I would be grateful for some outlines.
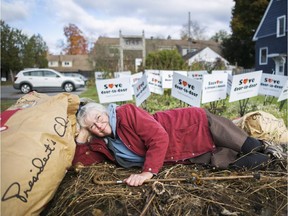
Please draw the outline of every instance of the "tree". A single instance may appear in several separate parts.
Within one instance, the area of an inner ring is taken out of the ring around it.
[[[205,39],[205,35],[204,34],[206,29],[205,27],[201,27],[197,21],[190,21],[190,27],[189,29],[189,24],[184,24],[180,33],[181,39],[183,40],[187,39],[186,40],[190,39],[193,40],[201,40]],[[189,34],[189,30],[190,28],[190,32]]]
[[[27,42],[24,47],[23,66],[25,68],[34,67],[38,67],[42,68],[43,67],[47,67],[48,63],[46,56],[47,56],[48,48],[45,42],[41,36],[41,35],[37,34],[39,35],[33,35]]]
[[[269,0],[235,0],[235,5],[232,11],[232,19],[230,23],[230,26],[232,30],[232,34],[230,38],[224,39],[222,45],[222,52],[224,56],[230,63],[237,64],[245,68],[249,68],[254,66],[255,60],[255,44],[252,39],[257,28],[261,20],[268,5]]]
[[[224,30],[220,30],[214,34],[210,39],[215,41],[217,42],[221,42],[225,39],[229,38],[230,37],[228,33],[226,33],[228,32]]]
[[[23,50],[23,44],[25,43],[25,39],[21,31],[16,29],[12,29],[9,25],[5,24],[5,22],[1,20],[1,77],[5,77],[8,78],[9,76],[8,77],[9,72],[18,71],[22,68],[22,64],[21,53]]]
[[[46,57],[46,53],[48,52],[48,48],[40,35],[29,38],[27,35],[23,34],[21,30],[12,28],[3,21],[1,19],[1,27],[0,25],[1,31],[1,77],[5,77],[9,79],[9,74],[10,72],[14,73],[19,71],[27,67],[47,67],[48,65]]]
[[[88,52],[88,45],[87,40],[83,34],[83,32],[74,24],[69,24],[69,25],[64,27],[64,35],[65,35],[67,39],[67,43],[63,50],[66,54],[74,55],[81,54],[87,54]]]
[[[149,53],[146,59],[146,68],[152,69],[167,70],[181,70],[186,68],[187,66],[184,61],[180,54],[179,54],[177,50],[162,50],[160,51]]]

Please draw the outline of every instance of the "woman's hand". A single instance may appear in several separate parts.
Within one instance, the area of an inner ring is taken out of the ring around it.
[[[132,186],[139,186],[143,184],[145,180],[150,179],[154,176],[153,175],[151,172],[143,172],[140,174],[131,174],[128,178],[124,179],[124,181],[127,185]]]
[[[75,140],[77,141],[75,142],[81,143],[85,143],[87,142],[90,135],[90,132],[85,128],[81,127],[79,131],[79,133]]]

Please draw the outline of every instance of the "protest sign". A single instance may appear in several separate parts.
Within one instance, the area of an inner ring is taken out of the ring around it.
[[[178,73],[174,73],[173,78],[172,90],[171,95],[176,98],[192,106],[200,107],[201,91],[202,87],[202,83],[198,81],[195,79],[189,78],[183,75]]]
[[[166,70],[162,70],[161,69],[160,74],[162,78],[162,88],[166,88],[170,89],[172,88],[173,74],[175,73],[179,73],[185,76],[187,76],[187,71],[178,71]]]
[[[96,86],[100,103],[106,103],[124,101],[132,100],[132,94],[131,90],[130,77],[122,77],[124,78],[110,79],[100,80],[96,80]]]
[[[136,84],[138,81],[139,80],[142,78],[143,74],[142,72],[138,72],[140,73],[132,74],[131,77],[131,82],[132,86]]]
[[[280,97],[279,96],[287,79],[287,76],[278,75],[270,74],[263,73],[262,76],[259,90],[259,94],[263,95],[267,95],[276,97]]]
[[[129,71],[122,71],[120,72],[114,72],[114,78],[119,78],[124,76],[122,75],[126,76],[130,76],[131,74],[131,72]]]
[[[163,87],[162,89],[162,85],[161,76],[160,75],[156,75],[149,73],[147,79],[150,92],[152,92],[158,94],[163,95],[164,91]]]
[[[140,106],[151,94],[149,90],[149,88],[147,80],[147,76],[145,75],[143,75],[137,82],[137,83],[133,85],[134,94],[135,96],[136,106]]]
[[[173,70],[160,70],[160,74],[162,79],[162,87],[163,89],[167,88],[165,89],[170,89],[172,86],[173,74]]]
[[[282,101],[286,99],[288,99],[288,80],[286,80],[286,82],[283,87],[278,99],[278,102]]]
[[[95,79],[104,79],[105,77],[105,72],[97,72],[93,73],[95,74]]]
[[[188,71],[187,73],[187,77],[189,78],[193,78],[197,80],[202,82],[203,76],[204,74],[208,74],[206,70],[201,70],[203,71]]]
[[[212,73],[213,74],[226,73],[232,75],[232,70],[213,70]]]
[[[227,94],[230,95],[232,84],[233,79],[233,75],[228,73],[227,88]]]
[[[229,102],[232,102],[244,99],[253,97],[258,95],[258,93],[260,85],[262,73],[262,71],[256,71],[254,72],[247,73],[236,75],[234,75],[233,78],[230,95]]]
[[[202,103],[204,103],[225,99],[227,95],[227,86],[228,74],[226,73],[221,73],[217,74],[207,74],[203,76],[203,80],[202,85],[203,86],[202,91]]]
[[[145,73],[148,77],[148,74],[151,74],[160,76],[160,70],[148,69],[150,70],[145,70]]]

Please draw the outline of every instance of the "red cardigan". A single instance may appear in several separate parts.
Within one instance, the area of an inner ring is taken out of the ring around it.
[[[126,104],[117,107],[116,111],[117,123],[116,129],[118,135],[126,146],[135,153],[141,156],[145,156],[145,161],[142,170],[154,173],[158,173],[164,162],[177,162],[192,158],[214,150],[215,148],[208,126],[208,121],[204,109],[195,107],[183,108],[157,112],[153,115],[132,104]],[[115,162],[115,159],[108,149],[103,139],[94,138],[89,144],[77,145],[73,164],[80,163],[84,165],[89,165],[102,162],[103,160],[108,159]]]

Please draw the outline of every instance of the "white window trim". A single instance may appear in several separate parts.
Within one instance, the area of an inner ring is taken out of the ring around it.
[[[277,17],[277,37],[282,37],[286,35],[286,31],[285,33],[286,27],[286,17],[284,14],[283,16]],[[284,27],[283,25],[284,33],[282,34],[281,35],[279,31],[280,29],[280,20],[283,19],[284,21]]]
[[[279,73],[283,74],[282,73],[284,74],[285,63],[283,62],[281,62],[278,67]],[[282,68],[282,70],[279,69]]]
[[[59,63],[58,65],[58,61],[49,61],[48,64],[49,67],[58,67]]]
[[[259,49],[259,65],[267,65],[268,61],[268,47],[263,47]],[[262,56],[262,50],[266,50],[266,61],[265,62],[261,62]]]
[[[72,61],[63,61],[62,63],[62,67],[72,67]],[[66,65],[66,63],[67,63],[67,64]]]

